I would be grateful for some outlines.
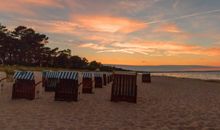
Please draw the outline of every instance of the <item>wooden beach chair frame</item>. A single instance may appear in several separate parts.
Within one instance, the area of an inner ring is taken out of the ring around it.
[[[60,73],[58,79],[59,77],[59,83],[57,85],[55,92],[55,101],[78,101],[79,93],[79,87],[81,84],[80,82],[79,84],[78,73],[79,72],[69,72],[70,73],[74,73],[75,77],[71,78],[73,77],[67,78],[69,77],[65,77],[65,75],[68,75],[68,72],[59,72]]]
[[[38,98],[41,93],[42,81],[36,79],[35,77],[35,73],[33,72],[20,72],[16,72],[14,78],[15,78],[14,81],[12,92],[12,99],[23,99],[21,98],[32,100],[36,98]],[[15,77],[17,73],[17,76],[20,75],[22,74],[20,73],[24,73],[24,75],[28,75],[28,73],[29,73],[29,77],[27,76],[21,77]]]
[[[103,73],[103,85],[106,86],[107,86],[107,74],[105,73]]]
[[[103,74],[100,72],[95,72],[94,75],[95,84],[95,88],[103,88]]]
[[[93,93],[94,82],[94,78],[93,73],[89,72],[85,72],[83,73],[82,82],[82,93],[91,93],[89,94]]]
[[[113,75],[114,78],[113,81],[111,95],[111,101],[116,102],[121,101],[125,101],[135,103],[137,102],[137,73],[125,72],[114,72]]]
[[[142,82],[145,83],[151,83],[151,74],[149,73],[142,73]]]

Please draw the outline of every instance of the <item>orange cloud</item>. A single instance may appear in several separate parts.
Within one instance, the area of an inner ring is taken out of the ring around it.
[[[156,32],[162,32],[175,33],[180,33],[183,31],[178,27],[177,26],[177,25],[169,23],[165,24],[163,24],[154,30]]]
[[[81,25],[83,27],[89,30],[94,31],[104,32],[115,33],[117,32],[122,33],[129,33],[134,32],[147,27],[146,24],[139,21],[133,20],[126,18],[117,17],[107,16],[78,16],[73,18],[73,21],[75,21]]]
[[[38,31],[53,33],[68,34],[75,34],[76,31],[77,33],[76,29],[78,26],[78,24],[73,22],[65,21],[57,21],[53,20],[49,21],[50,20],[46,21],[41,20],[27,19],[20,19],[22,23],[24,23],[26,26],[31,27],[37,30]]]
[[[38,0],[16,0],[20,2],[29,4],[39,6],[51,6],[62,7],[61,4],[60,4],[55,0],[40,0],[42,1]]]
[[[37,7],[41,6],[54,7],[63,7],[58,1],[54,0],[14,0],[12,1],[8,0],[5,0],[1,1],[0,7],[0,11],[6,12],[10,12],[15,13],[26,15],[33,15],[35,14],[30,7],[30,6],[34,7],[32,6],[39,6]]]
[[[169,56],[184,55],[188,54],[208,56],[220,56],[220,48],[218,47],[208,47],[210,48],[193,45],[190,45],[186,44],[173,42],[155,41],[132,41],[134,42],[126,43],[115,42],[108,45],[96,44],[96,46],[84,46],[82,45],[78,47],[80,47],[89,48],[97,50],[97,52],[102,53],[106,52],[110,52],[114,53],[116,52],[132,54],[141,54],[151,56]],[[99,46],[102,46],[103,48],[104,49],[100,49]],[[103,47],[104,45],[105,47],[105,48]]]
[[[78,47],[89,48],[97,50],[102,50],[107,48],[103,46],[102,46],[92,43],[85,43],[87,44],[82,44]]]

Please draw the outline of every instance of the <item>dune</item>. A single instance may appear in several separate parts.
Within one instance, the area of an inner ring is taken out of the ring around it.
[[[9,81],[4,87],[2,93],[0,93],[0,129],[3,130],[50,130],[216,130],[220,129],[220,82],[208,82],[200,80],[188,79],[182,79],[167,77],[152,77],[152,83],[146,84],[141,83],[141,79],[138,75],[138,93],[137,104],[122,102],[110,102],[111,89],[110,85],[100,89],[95,89],[95,94],[80,94],[80,100],[77,102],[54,102],[54,93],[50,93],[44,92],[42,96],[38,99],[32,100],[11,100],[11,93],[12,85]]]

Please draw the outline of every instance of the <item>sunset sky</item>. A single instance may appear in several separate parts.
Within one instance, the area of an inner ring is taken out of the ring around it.
[[[95,60],[99,61],[105,64],[149,65],[205,65],[220,66],[220,0],[44,0],[40,1],[34,0],[1,0],[0,9],[0,23],[11,29],[19,25],[24,25],[32,28],[41,33],[46,34],[49,38],[49,42],[47,46],[53,47],[58,47],[61,49],[71,49],[73,54],[85,57],[90,61]]]

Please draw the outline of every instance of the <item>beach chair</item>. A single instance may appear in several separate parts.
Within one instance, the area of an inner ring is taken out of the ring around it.
[[[58,78],[59,72],[56,72],[49,71],[45,72],[42,73],[44,73],[43,76],[43,84],[45,85],[43,85],[45,89],[46,92],[54,92],[56,88],[58,82],[59,82]]]
[[[46,77],[47,73],[48,72],[50,71],[43,71],[42,74],[42,86],[44,89],[47,83]]]
[[[83,75],[82,79],[83,77],[82,82],[82,93],[93,93],[94,81],[94,77],[92,72],[83,72],[82,76]]]
[[[110,73],[105,74],[107,75],[107,84],[110,84],[111,82],[111,75],[113,74]]]
[[[7,78],[7,76],[5,72],[0,72],[0,94],[3,90],[3,88]]]
[[[142,82],[145,83],[151,83],[151,75],[148,71],[148,73],[142,73]]]
[[[114,78],[113,81],[111,95],[111,101],[117,102],[118,101],[124,101],[136,103],[137,101],[137,82],[136,84],[137,77],[137,73],[133,72],[114,72],[113,75]]]
[[[107,74],[105,73],[103,73],[103,85],[106,86],[107,86]]]
[[[14,79],[12,94],[12,99],[18,99],[22,98],[32,100],[38,98],[39,98],[42,93],[42,73],[40,72],[32,72],[20,71],[16,71],[13,77]]]
[[[110,78],[109,80],[110,73],[107,73],[106,75],[106,79],[108,85],[110,82]]]
[[[94,73],[95,83],[95,88],[102,88],[103,86],[103,74],[100,72],[96,72]]]
[[[55,92],[55,101],[78,101],[78,99],[80,91],[79,92],[80,88],[79,88],[81,85],[81,80],[78,72],[66,71],[62,72],[59,72],[59,77],[58,75],[59,82],[57,84]]]

